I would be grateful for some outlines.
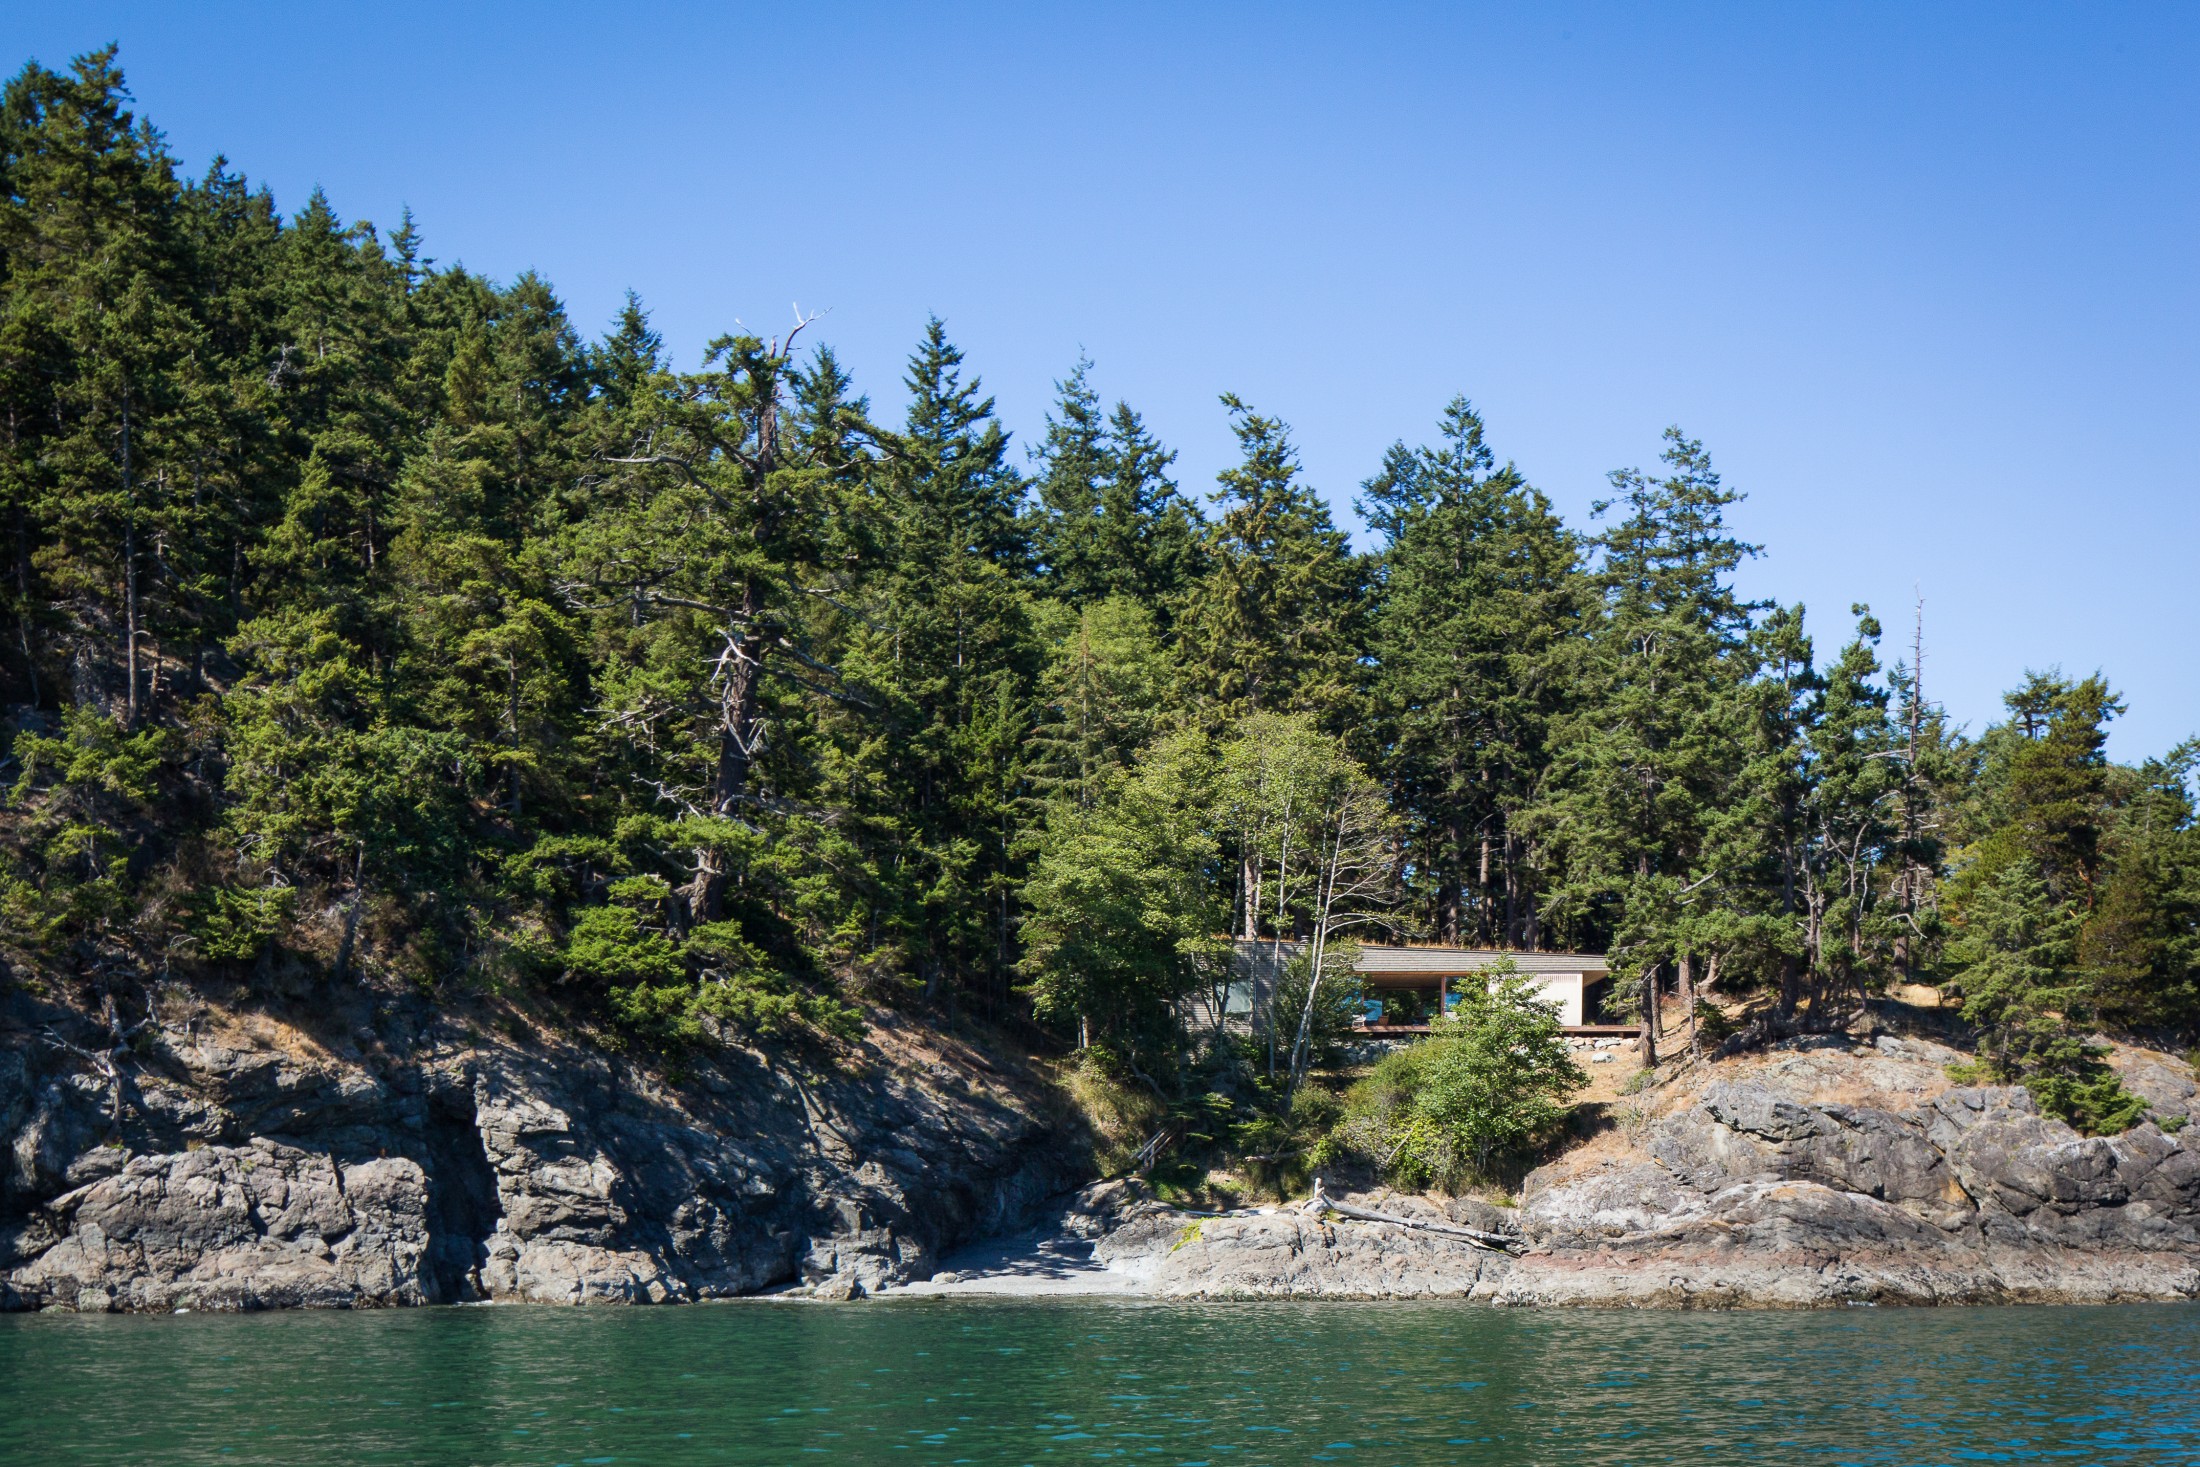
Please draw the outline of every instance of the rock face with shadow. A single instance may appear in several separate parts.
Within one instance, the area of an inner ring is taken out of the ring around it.
[[[120,1129],[106,1082],[78,1053],[44,1036],[84,1017],[13,994],[0,1031],[0,1308],[130,1310],[357,1307],[485,1300],[585,1303],[695,1300],[790,1286],[827,1297],[853,1297],[932,1271],[941,1250],[1014,1224],[1040,1200],[1084,1180],[1084,1150],[1064,1135],[1033,1078],[965,1046],[911,1030],[880,1029],[860,1050],[826,1054],[730,1046],[691,1062],[677,1083],[633,1060],[541,1034],[485,1037],[404,998],[367,1001],[324,1034],[189,1002],[167,1005],[124,1060]]]

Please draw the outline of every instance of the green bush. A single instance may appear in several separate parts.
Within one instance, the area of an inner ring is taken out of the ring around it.
[[[2082,1134],[2090,1136],[2122,1134],[2145,1118],[2148,1108],[2144,1099],[2124,1089],[2116,1075],[2102,1067],[2103,1072],[2090,1078],[2058,1073],[2033,1074],[2024,1078],[2023,1085],[2044,1113],[2063,1119]]]
[[[232,888],[224,886],[211,889],[194,906],[191,928],[200,957],[215,961],[251,962],[257,960],[287,921],[295,900],[295,888],[283,887]]]
[[[613,986],[669,985],[686,973],[679,947],[663,931],[645,926],[641,914],[625,906],[585,908],[577,917],[565,947],[566,968],[574,977]]]
[[[712,1022],[756,1035],[781,1035],[803,1028],[850,1042],[862,1038],[864,1027],[860,1011],[833,998],[796,991],[776,974],[746,973],[703,983],[639,984],[610,989],[608,997],[613,1016],[620,1026],[664,1046],[678,1048],[698,1046],[712,1039]]]
[[[2004,1026],[1995,1036],[1999,1043],[1976,1060],[1947,1067],[1950,1077],[1964,1083],[2022,1084],[2043,1113],[2063,1120],[2081,1133],[2090,1136],[2121,1134],[2146,1118],[2147,1102],[2124,1088],[2115,1072],[2104,1062],[2112,1049],[2094,1043],[2051,1018],[2040,1016]]]
[[[1366,1155],[1402,1185],[1452,1187],[1493,1179],[1499,1163],[1526,1153],[1559,1127],[1570,1095],[1587,1080],[1566,1047],[1555,1006],[1540,999],[1534,986],[1515,974],[1503,973],[1486,993],[1471,985],[1462,992],[1456,1010],[1430,1038],[1388,1055],[1346,1098],[1346,1116],[1336,1132],[1338,1147]]]
[[[638,908],[663,903],[671,891],[659,877],[644,876],[614,882],[609,892],[616,905],[586,908],[577,917],[562,954],[569,976],[603,986],[611,1017],[618,1026],[666,1047],[688,1047],[709,1041],[714,1025],[760,1035],[779,1035],[802,1027],[852,1042],[865,1032],[860,1011],[834,998],[798,991],[730,921],[698,924],[679,942]]]

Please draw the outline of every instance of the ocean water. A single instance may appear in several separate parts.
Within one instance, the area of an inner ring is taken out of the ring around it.
[[[0,1463],[438,1464],[957,1463],[1373,1464],[2200,1462],[2200,1306],[1729,1313],[1506,1311],[1455,1304],[904,1300],[851,1305],[759,1302],[663,1309],[477,1308],[236,1316],[0,1316]]]

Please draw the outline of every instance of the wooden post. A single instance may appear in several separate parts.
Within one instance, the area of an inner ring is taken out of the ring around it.
[[[1448,975],[1440,974],[1438,978],[1437,993],[1437,1018],[1440,1022],[1447,1013],[1448,997]]]

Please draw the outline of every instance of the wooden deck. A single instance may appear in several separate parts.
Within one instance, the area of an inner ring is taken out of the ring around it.
[[[1561,1033],[1568,1037],[1640,1039],[1642,1032],[1641,1024],[1592,1024],[1561,1026]],[[1353,1031],[1357,1037],[1383,1038],[1425,1035],[1435,1032],[1435,1026],[1428,1024],[1414,1025],[1369,1023],[1356,1026]]]

